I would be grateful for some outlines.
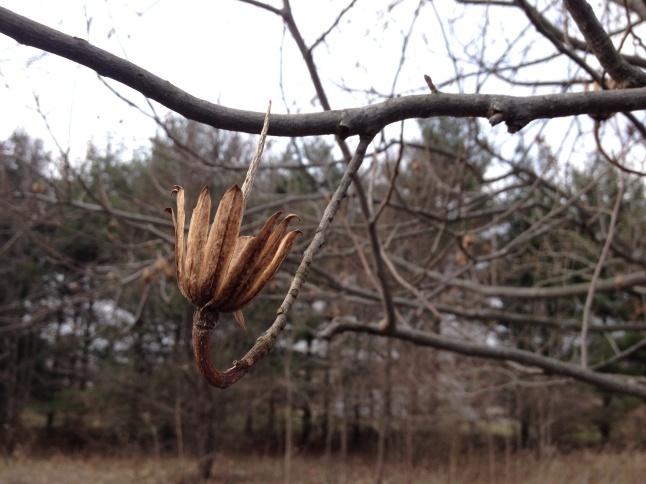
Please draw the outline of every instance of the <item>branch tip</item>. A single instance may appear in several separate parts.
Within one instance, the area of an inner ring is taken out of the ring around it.
[[[431,77],[425,74],[424,77],[425,80],[432,93],[437,93],[439,92],[432,80]]]

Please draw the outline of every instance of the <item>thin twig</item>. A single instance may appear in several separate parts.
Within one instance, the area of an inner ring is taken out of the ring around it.
[[[618,191],[613,209],[606,239],[592,278],[590,283],[582,317],[581,340],[581,366],[586,369],[588,365],[588,354],[587,341],[589,326],[590,313],[596,285],[598,281],[608,253],[614,237],[618,215],[622,202],[625,186],[625,179],[623,175],[620,178]]]
[[[595,371],[610,365],[627,357],[645,346],[646,346],[646,338],[641,340],[622,351],[620,351],[608,359],[596,364],[590,367]]]
[[[637,396],[642,399],[646,399],[646,385],[641,384],[634,378],[628,378],[623,375],[605,374],[588,369],[572,363],[567,363],[529,351],[503,346],[488,345],[466,341],[464,339],[435,334],[412,328],[396,327],[392,333],[385,335],[380,325],[376,324],[357,323],[346,318],[337,317],[332,323],[326,326],[324,330],[318,333],[318,337],[328,339],[344,332],[353,332],[378,336],[387,336],[410,342],[416,345],[436,348],[474,357],[517,362],[522,364],[542,368],[547,374],[557,374],[574,378],[609,390]]]
[[[287,322],[287,315],[295,302],[301,288],[307,279],[314,258],[326,240],[331,223],[338,210],[343,199],[364,158],[366,150],[373,139],[368,137],[362,137],[355,151],[354,155],[348,164],[344,174],[322,217],[314,237],[305,251],[301,262],[286,296],[277,312],[277,316],[270,328],[258,338],[254,345],[241,360],[235,360],[232,367],[223,373],[224,383],[222,388],[232,385],[245,375],[250,368],[274,348],[279,334],[284,328]]]
[[[615,158],[610,156],[603,147],[601,140],[600,130],[601,126],[601,121],[595,120],[594,124],[594,128],[593,132],[595,141],[599,152],[608,162],[622,171],[626,173],[634,174],[640,176],[646,176],[646,172],[631,169],[623,165]]]
[[[246,208],[249,195],[253,185],[256,173],[264,148],[265,141],[267,136],[269,121],[269,117],[271,109],[271,101],[270,99],[267,109],[260,138],[252,160],[249,167],[243,184],[241,189],[244,200],[244,207]]]

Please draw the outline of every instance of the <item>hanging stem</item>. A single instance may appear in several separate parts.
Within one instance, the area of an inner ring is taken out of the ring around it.
[[[251,365],[244,360],[235,360],[232,367],[223,372],[217,369],[212,362],[210,350],[210,337],[219,319],[219,312],[208,308],[202,309],[196,308],[193,317],[193,329],[192,334],[194,355],[199,371],[209,384],[218,388],[224,389],[235,383],[247,372]],[[257,359],[267,353],[269,349],[262,351],[252,349],[249,353]],[[256,353],[261,353],[257,357]]]
[[[210,344],[210,336],[218,321],[219,317],[219,312],[208,309],[196,309],[193,318],[193,329],[192,333],[194,353],[195,359],[200,372],[207,381],[212,385],[218,388],[227,388],[225,375],[214,366],[211,359],[209,346]]]

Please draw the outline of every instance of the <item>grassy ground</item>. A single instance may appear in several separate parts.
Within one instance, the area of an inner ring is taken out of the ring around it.
[[[529,454],[463,459],[430,468],[422,466],[412,469],[391,465],[386,467],[384,482],[389,483],[559,483],[642,483],[646,474],[646,452],[596,453],[589,451],[580,451],[567,455],[555,455],[539,459]],[[65,456],[55,456],[46,459],[20,458],[0,461],[0,482],[4,484],[108,483],[171,483],[180,484],[198,482],[197,461],[172,458],[151,459],[141,458],[121,459],[95,458],[76,459]],[[316,457],[295,457],[292,464],[291,483],[374,483],[374,467],[361,460],[353,459],[345,463],[338,459],[328,463]],[[218,455],[213,468],[213,478],[208,482],[237,483],[284,483],[284,461],[279,458],[232,456]]]

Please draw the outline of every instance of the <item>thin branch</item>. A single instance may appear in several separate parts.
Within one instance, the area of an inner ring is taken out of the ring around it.
[[[236,382],[245,375],[252,366],[273,349],[279,333],[283,330],[287,322],[287,316],[294,304],[301,288],[307,279],[313,260],[327,239],[330,226],[364,158],[366,151],[372,140],[371,138],[362,137],[355,151],[354,155],[348,164],[338,187],[327,206],[314,236],[304,253],[302,260],[296,272],[288,292],[277,312],[277,316],[270,328],[261,336],[257,340],[254,345],[241,360],[235,360],[232,367],[222,373],[223,380],[216,376],[218,387],[225,388]]]
[[[379,218],[385,208],[390,202],[395,186],[396,181],[399,174],[399,169],[403,159],[405,143],[404,142],[404,123],[402,122],[400,130],[400,138],[398,156],[394,166],[393,173],[389,182],[388,192],[381,202],[378,208],[374,212],[371,218],[371,222],[376,222]]]
[[[245,3],[265,10],[269,11],[278,15],[282,12],[278,9],[272,6],[259,1],[253,0],[238,0],[242,3]]]
[[[591,309],[595,291],[595,287],[600,277],[601,271],[604,265],[614,237],[619,213],[623,199],[625,187],[625,180],[622,175],[620,178],[619,187],[612,213],[609,226],[608,231],[604,245],[590,282],[590,286],[587,295],[582,317],[581,336],[581,366],[586,369],[588,365],[588,351],[587,342]]]
[[[332,24],[326,31],[321,34],[317,40],[313,42],[309,49],[311,53],[311,51],[324,41],[326,37],[330,34],[333,29],[336,28],[343,17],[356,3],[357,0],[352,0],[349,5],[344,8],[339,14],[335,20]]]
[[[601,121],[595,120],[593,132],[594,137],[599,153],[611,164],[616,167],[620,170],[626,173],[634,174],[640,176],[646,176],[646,172],[641,171],[632,169],[627,167],[623,165],[615,158],[610,156],[604,148],[601,139],[600,133],[601,125]]]
[[[609,390],[636,396],[646,401],[646,385],[640,384],[633,378],[616,375],[601,374],[574,364],[562,362],[555,359],[528,351],[499,346],[492,346],[469,342],[459,339],[434,334],[410,328],[398,327],[392,332],[386,334],[377,324],[361,324],[345,320],[341,318],[337,318],[320,333],[319,337],[328,339],[343,332],[353,332],[392,337],[413,343],[420,346],[426,346],[474,357],[511,361],[540,368],[549,374],[556,374],[570,377]]]
[[[464,307],[461,303],[438,303],[433,305],[439,312],[477,321],[489,321],[520,325],[528,324],[565,331],[580,331],[580,321],[572,319],[567,320],[530,314],[523,314],[487,308]],[[350,286],[342,283],[332,276],[318,268],[311,268],[315,273],[326,281],[328,285],[345,295],[354,295],[354,300],[360,300],[365,303],[369,301],[379,302],[381,297],[377,292],[358,287],[354,285]],[[640,322],[628,322],[609,325],[592,325],[588,330],[596,332],[631,331],[646,331],[646,323]],[[412,299],[394,296],[393,301],[399,307],[415,309],[428,309],[420,302]],[[580,295],[586,294],[583,291]]]
[[[646,345],[646,338],[645,338],[632,345],[624,350],[617,353],[608,359],[601,362],[590,367],[593,370],[598,370],[603,368],[614,363],[618,362],[642,348]]]
[[[425,2],[424,0],[420,0],[414,12],[413,13],[408,32],[404,35],[402,44],[400,57],[399,62],[394,75],[391,87],[390,96],[393,97],[395,96],[395,89],[406,59],[406,54],[408,47],[410,38],[413,32],[415,24],[419,17],[419,13],[422,7]],[[432,92],[434,90],[431,88]]]
[[[381,246],[376,227],[376,223],[371,216],[371,207],[367,198],[360,180],[355,178],[353,182],[361,210],[368,227],[369,238],[375,266],[375,271],[379,282],[385,316],[384,327],[388,329],[393,328],[396,323],[394,307],[391,294],[386,277],[386,273],[380,256]],[[284,7],[282,13],[283,19],[294,39],[308,68],[309,73],[318,97],[324,110],[331,113],[331,107],[324,89],[313,58],[311,50],[307,49],[304,41],[294,20],[288,0],[284,0]],[[351,157],[350,150],[344,140],[346,136],[337,134],[336,141],[342,152],[345,159],[350,163]],[[370,140],[385,126],[373,125],[369,132]]]

